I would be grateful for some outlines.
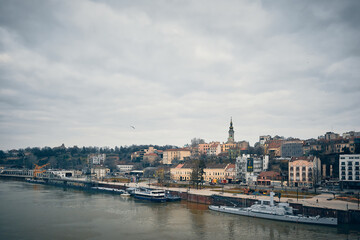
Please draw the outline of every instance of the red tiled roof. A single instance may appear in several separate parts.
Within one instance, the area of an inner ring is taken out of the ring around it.
[[[227,170],[232,168],[235,169],[235,164],[228,164],[228,165],[226,169]]]
[[[184,165],[185,164],[179,164],[174,168],[182,168]]]

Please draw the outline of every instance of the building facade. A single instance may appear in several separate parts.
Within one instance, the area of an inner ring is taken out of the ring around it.
[[[180,161],[184,160],[184,158],[190,157],[191,153],[192,152],[188,149],[183,148],[181,149],[168,149],[163,152],[163,164],[173,164],[171,163],[175,160],[179,160]]]
[[[360,188],[360,154],[343,154],[339,156],[339,179],[345,188]]]
[[[88,155],[89,164],[90,163],[91,163],[95,165],[98,165],[103,164],[106,159],[106,154],[92,154]]]
[[[265,171],[268,169],[269,161],[269,155],[261,156],[247,154],[243,154],[243,155],[236,158],[235,168],[236,170],[236,178],[240,180],[244,183],[249,183],[247,184],[255,183],[260,172]]]
[[[289,163],[289,186],[294,187],[313,187],[314,184],[319,184],[321,180],[321,162],[319,158],[312,156],[308,157],[292,157]]]
[[[233,164],[214,164],[216,165],[211,165],[206,167],[204,170],[204,176],[203,174],[204,181],[209,182],[220,182],[224,180],[228,182],[233,180],[234,179],[236,174],[235,169],[235,165]],[[170,169],[170,177],[172,180],[181,181],[190,181],[191,179],[191,175],[193,170],[191,164],[185,163],[187,164],[179,164],[175,167]]]
[[[281,146],[281,156],[282,158],[291,157],[299,157],[303,155],[303,143],[301,142],[283,142],[283,143]]]
[[[116,165],[116,169],[120,171],[120,172],[124,172],[131,171],[134,167],[134,165],[128,164],[125,164],[121,165]]]

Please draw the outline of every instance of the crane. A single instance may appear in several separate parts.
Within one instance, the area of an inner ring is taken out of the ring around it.
[[[34,164],[35,166],[33,173],[33,178],[35,179],[37,176],[37,174],[45,172],[47,170],[40,170],[51,163],[46,163],[48,164],[45,164],[41,166],[40,166],[36,164]]]

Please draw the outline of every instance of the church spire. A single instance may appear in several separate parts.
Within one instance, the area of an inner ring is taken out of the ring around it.
[[[230,125],[228,133],[229,133],[229,135],[227,143],[233,143],[235,142],[234,137],[234,132],[233,127],[232,116],[231,118]]]

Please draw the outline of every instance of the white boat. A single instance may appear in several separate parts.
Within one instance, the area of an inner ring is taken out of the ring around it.
[[[165,196],[165,191],[163,190],[154,189],[144,188],[140,187],[142,188],[136,188],[132,191],[132,195],[136,198],[138,199],[147,200],[155,202],[166,202],[167,200],[167,198]]]
[[[282,203],[274,204],[274,194],[272,191],[270,194],[270,200],[261,200],[253,205],[249,207],[245,208],[232,207],[226,206],[219,206],[211,205],[208,209],[220,212],[235,214],[239,215],[255,217],[268,219],[275,220],[292,222],[301,223],[318,224],[325,225],[337,225],[338,223],[337,218],[328,218],[317,216],[316,217],[300,215],[295,215],[291,206],[287,203]]]

